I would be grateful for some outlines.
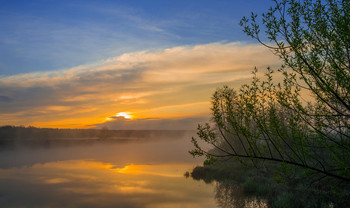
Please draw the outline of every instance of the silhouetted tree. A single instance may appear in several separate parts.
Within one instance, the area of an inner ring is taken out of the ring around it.
[[[308,175],[313,174],[314,181],[309,182],[316,183],[327,177],[330,184],[348,187],[350,180],[350,67],[350,1],[344,0],[280,0],[274,0],[275,6],[262,15],[262,20],[259,24],[258,17],[254,12],[249,19],[245,17],[240,22],[246,34],[255,39],[268,48],[282,60],[283,64],[278,70],[284,77],[282,82],[274,82],[273,77],[273,71],[269,67],[264,80],[256,76],[257,68],[253,72],[254,76],[251,83],[244,85],[237,91],[226,86],[216,91],[212,98],[212,120],[215,125],[199,125],[197,134],[199,139],[213,146],[213,150],[207,150],[200,145],[196,138],[191,138],[195,148],[190,153],[195,156],[206,156],[208,161],[212,161],[218,158],[236,157],[240,160],[251,160],[256,166],[263,167],[265,162],[277,162],[284,168],[285,173],[303,169],[301,174]],[[301,93],[312,95],[308,102],[304,102]],[[265,32],[261,38],[261,30]],[[271,41],[267,44],[264,40]]]

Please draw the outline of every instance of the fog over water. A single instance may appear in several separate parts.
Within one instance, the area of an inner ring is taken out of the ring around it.
[[[214,196],[214,184],[205,184],[204,182],[187,179],[183,176],[186,171],[190,171],[195,165],[201,164],[202,160],[192,158],[188,153],[191,148],[190,138],[196,132],[184,132],[181,137],[172,135],[160,138],[152,137],[140,139],[135,138],[111,139],[105,140],[101,139],[71,140],[65,139],[37,142],[23,140],[18,143],[2,144],[0,150],[0,207],[6,207],[216,207]]]

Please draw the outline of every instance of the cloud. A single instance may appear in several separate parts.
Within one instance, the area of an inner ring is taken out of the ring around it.
[[[73,127],[87,127],[97,123],[104,123],[106,118],[121,112],[132,112],[137,119],[155,118],[164,119],[174,118],[205,117],[209,115],[209,101],[211,94],[216,88],[226,84],[237,87],[248,80],[251,76],[251,70],[255,67],[264,68],[269,65],[278,65],[279,63],[276,57],[266,49],[257,45],[247,45],[237,42],[232,43],[215,43],[203,45],[178,47],[171,48],[159,51],[144,51],[128,53],[93,64],[80,66],[68,70],[49,72],[24,74],[0,78],[0,114],[6,114],[6,118],[0,118],[0,125],[10,124],[17,125],[37,125],[45,127],[70,127],[67,123],[76,125]],[[161,125],[162,123],[155,120],[146,120],[154,125]],[[139,120],[139,124],[145,126],[145,120]]]
[[[12,100],[13,99],[7,96],[0,96],[0,102],[11,102]]]

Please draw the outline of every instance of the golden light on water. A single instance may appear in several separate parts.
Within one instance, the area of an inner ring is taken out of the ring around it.
[[[94,207],[101,206],[101,200],[106,206],[126,207],[133,205],[142,205],[142,207],[180,207],[184,206],[189,207],[215,207],[215,200],[211,197],[213,188],[212,185],[198,182],[193,180],[185,179],[183,173],[193,167],[192,164],[158,164],[154,165],[132,164],[121,166],[105,162],[101,162],[93,160],[69,160],[65,161],[51,162],[16,168],[6,169],[1,169],[1,178],[13,181],[19,181],[14,186],[19,189],[28,189],[32,190],[33,182],[38,190],[46,194],[50,204],[59,202],[50,200],[58,195],[79,205],[83,204],[86,205],[86,200],[80,196],[85,195],[89,196],[88,203]],[[40,200],[47,200],[41,196],[40,196]],[[53,190],[52,187],[60,187]],[[159,196],[163,198],[159,202]],[[25,179],[22,178],[25,173]]]
[[[173,164],[165,165],[164,164],[160,165],[139,165],[129,164],[131,165],[124,166],[123,168],[119,168],[113,169],[117,172],[122,174],[135,175],[151,175],[167,177],[183,177],[183,172],[182,172],[177,169],[174,170],[174,166]],[[184,171],[187,167],[187,169],[192,167],[185,164],[176,164],[175,167],[179,168],[179,167],[183,168]]]

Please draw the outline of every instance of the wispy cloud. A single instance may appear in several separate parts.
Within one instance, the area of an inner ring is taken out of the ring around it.
[[[253,67],[265,68],[268,64],[278,64],[278,60],[267,50],[257,45],[247,45],[235,42],[236,43],[216,43],[193,46],[176,47],[154,52],[144,51],[129,53],[97,63],[90,65],[76,67],[68,70],[53,72],[24,74],[0,78],[0,113],[7,116],[0,118],[0,125],[13,124],[48,126],[69,127],[68,123],[77,124],[76,127],[87,127],[93,124],[104,123],[106,118],[123,111],[134,113],[135,118],[184,118],[209,116],[208,102],[213,91],[224,84],[239,85],[249,78]],[[135,119],[133,122],[142,122]]]

